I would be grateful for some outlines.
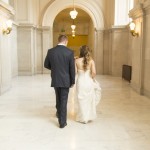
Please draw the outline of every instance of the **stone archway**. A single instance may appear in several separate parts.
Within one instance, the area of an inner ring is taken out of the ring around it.
[[[94,57],[96,64],[97,73],[99,74],[103,74],[103,37],[104,23],[104,19],[103,14],[99,7],[98,6],[94,1],[86,0],[76,0],[75,3],[75,7],[77,7],[85,11],[91,18],[92,19],[95,30],[94,45]],[[53,2],[48,4],[47,9],[43,12],[41,20],[41,25],[43,29],[43,57],[45,57],[48,48],[53,47],[53,24],[54,20],[58,13],[62,11],[64,9],[73,7],[72,6],[72,1],[68,0],[63,0],[59,1],[53,1]],[[49,43],[45,43],[45,41],[48,41],[49,39]],[[45,40],[46,39],[48,40]]]

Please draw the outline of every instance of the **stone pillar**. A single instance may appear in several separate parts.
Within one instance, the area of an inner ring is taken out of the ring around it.
[[[36,40],[35,27],[33,25],[27,24],[20,24],[20,26],[18,28],[18,67],[19,75],[34,75],[36,72],[36,45]]]
[[[17,33],[18,25],[14,23],[13,26],[11,34],[10,33],[11,39],[10,43],[11,51],[11,67],[12,77],[14,77],[18,76],[18,54],[17,39]]]
[[[1,1],[0,2],[0,95],[6,91],[11,87],[11,75],[12,77],[11,68],[11,49],[10,45],[11,39],[11,33],[9,34],[3,34],[3,25],[7,23],[6,22],[8,19],[14,15],[14,11],[12,7],[9,5]]]
[[[42,39],[43,45],[42,43],[43,47],[43,58],[42,56],[43,60],[43,73],[49,73],[49,69],[48,71],[45,67],[44,69],[44,61],[47,54],[48,49],[49,49],[53,47],[53,40],[52,27],[42,27],[43,32],[42,35]]]
[[[43,32],[42,28],[38,28],[36,34],[36,73],[38,74],[42,74],[43,72],[43,48],[42,41],[43,43],[42,36]]]
[[[103,74],[104,72],[104,65],[103,67],[104,63],[104,57],[103,59],[104,55],[104,49],[103,44],[104,40],[103,42],[104,38],[103,40],[104,34],[104,30],[96,30],[95,33],[95,42],[94,46],[95,44],[94,53],[94,59],[95,61],[97,74]]]
[[[109,52],[109,71],[108,71],[110,76],[111,74],[112,76],[112,30],[110,28],[108,32],[110,33],[108,33],[109,35],[108,50],[109,48],[108,54]]]
[[[110,61],[111,69],[111,75],[116,76],[117,76],[121,77],[122,73],[122,66],[123,64],[127,64],[128,63],[127,59],[128,61],[128,51],[129,43],[128,45],[129,41],[129,33],[127,28],[125,27],[127,26],[115,26],[110,30],[112,30],[111,35],[112,33],[111,38],[111,63]]]
[[[113,45],[109,43],[111,43],[111,33],[109,33],[113,30],[109,29],[107,30],[105,30],[104,33],[104,75],[112,74],[111,73],[111,69],[110,69],[111,67],[110,64],[111,66],[110,62],[112,61],[111,58],[111,45]]]
[[[139,36],[137,37],[133,37],[131,45],[132,49],[132,77],[131,84],[132,88],[136,90],[138,93],[142,94],[143,86],[143,81],[144,75],[143,77],[144,69],[144,62],[143,64],[144,58],[144,53],[143,36],[143,17],[144,13],[143,10],[142,5],[138,4],[140,5],[136,5],[136,7],[130,11],[129,16],[132,18],[136,25],[136,29],[135,29],[139,34]]]
[[[150,72],[150,41],[149,43],[150,39],[150,29],[149,31],[150,23],[150,0],[148,0],[144,2],[142,6],[143,6],[144,15],[143,18],[140,23],[141,23],[142,30],[143,36],[142,41],[143,39],[142,46],[142,50],[143,48],[142,55],[142,65],[143,67],[141,71],[142,71],[142,80],[141,78],[142,86],[142,94],[146,95],[146,96],[150,97],[150,84],[149,80]]]

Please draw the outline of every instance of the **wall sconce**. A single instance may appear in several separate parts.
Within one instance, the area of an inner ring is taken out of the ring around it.
[[[135,31],[135,23],[133,22],[132,21],[129,25],[131,34],[133,35],[131,36],[137,36],[140,35],[136,32]]]
[[[2,34],[10,34],[10,33],[12,29],[12,21],[10,20],[9,19],[6,23],[6,27],[4,28],[2,32],[4,33]]]

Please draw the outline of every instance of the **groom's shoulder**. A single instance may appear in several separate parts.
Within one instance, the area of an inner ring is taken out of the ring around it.
[[[66,50],[71,54],[73,53],[73,50],[67,47],[66,46]]]
[[[55,47],[48,49],[49,54],[50,53],[53,52],[56,48],[57,47]]]

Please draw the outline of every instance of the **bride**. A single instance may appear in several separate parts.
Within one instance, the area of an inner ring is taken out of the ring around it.
[[[95,64],[93,60],[90,55],[90,50],[88,46],[84,45],[85,46],[81,46],[80,51],[80,55],[78,59],[76,59],[76,64],[75,62],[76,68],[77,77],[76,86],[77,106],[77,112],[76,121],[84,123],[86,123],[95,119],[96,117],[96,106],[98,102],[96,102],[96,98],[94,86],[94,81],[93,81],[96,74]]]

